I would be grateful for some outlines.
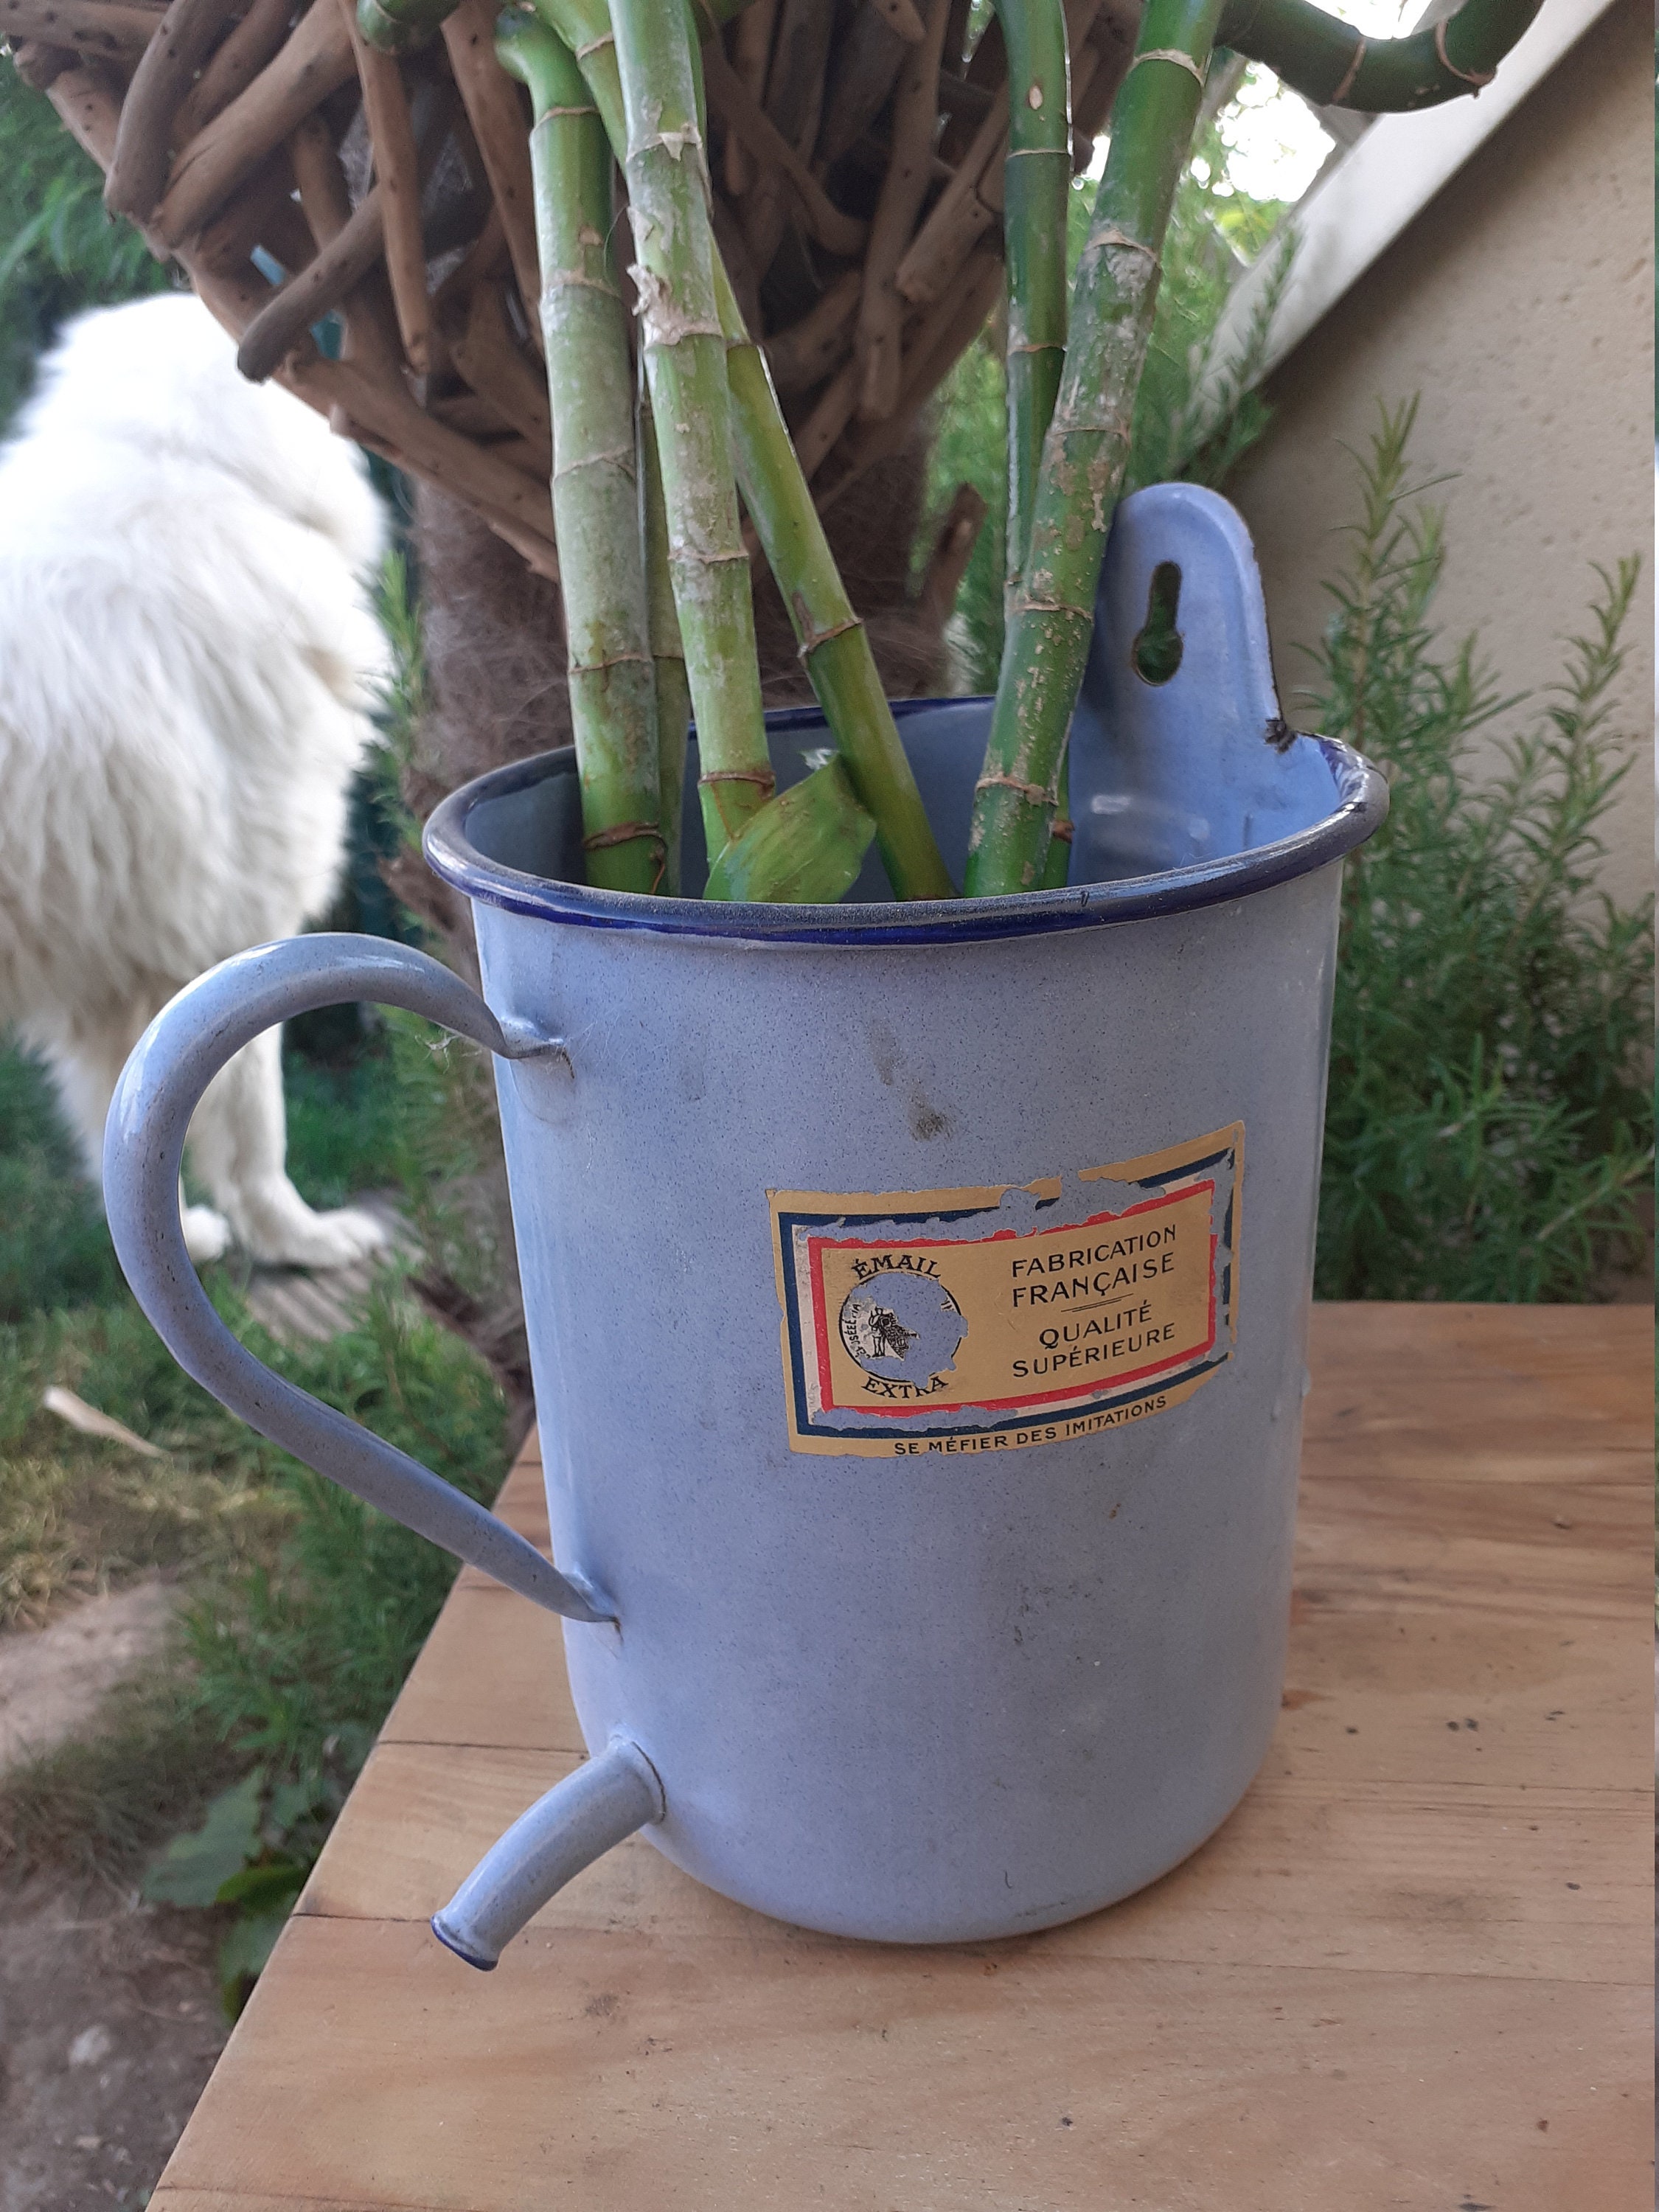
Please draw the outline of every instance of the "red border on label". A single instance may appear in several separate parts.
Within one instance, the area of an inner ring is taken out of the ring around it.
[[[939,1249],[1081,1231],[1125,1221],[1181,1203],[1200,1191],[1208,1193],[1212,1224],[1216,1185],[1212,1177],[1182,1185],[1118,1213],[1106,1212],[1048,1231],[999,1230],[984,1238],[966,1240],[927,1237],[868,1239],[812,1237],[807,1237],[813,1322],[822,1412],[854,1412],[898,1419],[962,1413],[975,1408],[1000,1412],[1058,1406],[1079,1398],[1113,1395],[1121,1388],[1201,1358],[1213,1348],[1216,1337],[1215,1229],[1211,1231],[1207,1320],[1209,1331],[1203,1340],[1157,1362],[1114,1376],[1109,1387],[1101,1379],[1024,1395],[941,1408],[936,1399],[890,1406],[846,1405],[828,1395],[831,1371],[826,1296],[823,1273],[823,1253],[832,1250]]]

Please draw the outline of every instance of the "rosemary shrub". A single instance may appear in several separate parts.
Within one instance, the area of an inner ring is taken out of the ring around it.
[[[1393,799],[1388,823],[1346,863],[1320,1213],[1316,1289],[1322,1297],[1519,1301],[1583,1299],[1604,1262],[1639,1250],[1637,1199],[1653,1171],[1652,1103],[1644,1062],[1652,1031],[1652,900],[1622,908],[1597,887],[1605,820],[1631,765],[1631,738],[1614,723],[1609,694],[1625,659],[1620,638],[1639,572],[1635,557],[1601,569],[1584,631],[1566,640],[1563,677],[1538,700],[1502,696],[1474,638],[1450,646],[1431,625],[1431,602],[1444,565],[1443,514],[1407,483],[1416,401],[1386,410],[1359,465],[1362,507],[1347,569],[1328,587],[1334,609],[1315,660],[1310,726],[1353,744],[1388,771]],[[1497,726],[1498,773],[1476,776],[1470,741],[1486,726]]]

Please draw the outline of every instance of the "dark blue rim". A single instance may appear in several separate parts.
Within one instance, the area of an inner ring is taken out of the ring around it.
[[[532,787],[550,775],[575,774],[574,748],[564,747],[488,772],[446,798],[429,817],[423,837],[424,855],[435,873],[470,898],[520,915],[585,927],[753,942],[863,946],[956,943],[1127,922],[1179,914],[1237,899],[1288,882],[1344,856],[1370,836],[1388,813],[1388,786],[1381,773],[1346,744],[1317,736],[1296,738],[1319,747],[1332,772],[1338,798],[1334,811],[1309,830],[1249,851],[1146,877],[973,900],[891,902],[794,906],[666,897],[594,888],[529,875],[490,860],[478,851],[467,833],[467,818],[477,805]],[[803,706],[768,714],[769,731],[823,727],[818,708]],[[916,700],[894,702],[895,717],[984,702]]]

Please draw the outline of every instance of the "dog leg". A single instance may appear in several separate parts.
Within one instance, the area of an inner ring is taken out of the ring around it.
[[[89,1178],[101,1200],[101,1161],[105,1125],[115,1085],[129,1052],[145,1024],[141,1018],[129,1034],[76,1030],[70,1037],[40,1041],[39,1047],[52,1073],[56,1090],[81,1150]],[[180,1185],[180,1207],[185,1244],[191,1258],[198,1263],[218,1259],[228,1249],[233,1237],[230,1224],[211,1207],[187,1205]]]
[[[347,1266],[386,1243],[386,1231],[369,1214],[353,1208],[319,1213],[307,1206],[285,1173],[285,1114],[282,1088],[279,1032],[272,1030],[258,1037],[228,1063],[205,1092],[192,1121],[189,1144],[191,1165],[246,1250],[258,1261],[323,1268]]]

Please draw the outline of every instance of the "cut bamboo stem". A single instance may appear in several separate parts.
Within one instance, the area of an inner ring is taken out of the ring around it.
[[[1060,759],[1092,633],[1094,602],[1106,538],[1121,482],[1170,207],[1185,161],[1222,0],[1148,0],[1134,62],[1118,99],[1110,148],[1076,283],[1070,351],[1043,453],[1025,568],[1012,602],[993,721],[970,831],[967,881],[969,895],[992,895],[1036,888],[1046,867]]]
[[[639,510],[627,320],[611,251],[611,156],[605,130],[569,47],[527,8],[505,9],[496,28],[496,52],[505,68],[530,88],[535,118],[530,141],[542,282],[540,306],[553,431],[552,500],[562,570],[569,696],[581,793],[588,880],[605,888],[652,893],[663,884],[666,848],[659,818],[658,738]]]
[[[638,394],[637,439],[641,535],[644,555],[649,639],[653,669],[659,750],[659,816],[665,850],[663,890],[671,896],[680,893],[684,800],[691,699],[669,563],[668,529],[657,441],[648,393],[642,383]]]
[[[611,17],[627,134],[625,156],[641,342],[659,448],[669,530],[669,561],[700,744],[700,793],[711,860],[770,796],[775,785],[763,724],[748,564],[739,527],[724,339],[715,297],[714,241],[707,209],[708,187],[689,24],[675,8],[664,11],[651,0],[617,0]]]
[[[901,898],[948,898],[955,896],[895,723],[863,623],[848,597],[758,347],[744,330],[734,296],[717,266],[714,280],[726,332],[738,475],[744,499],[799,642],[799,656],[862,805],[874,818],[882,856],[895,891]]]
[[[1066,338],[1066,206],[1071,179],[1071,118],[1066,25],[1060,0],[994,0],[1007,52],[1010,144],[1005,164],[1005,263],[1006,273],[1007,499],[1006,590],[1009,605],[1018,591],[1029,534],[1042,446],[1060,386]]]

